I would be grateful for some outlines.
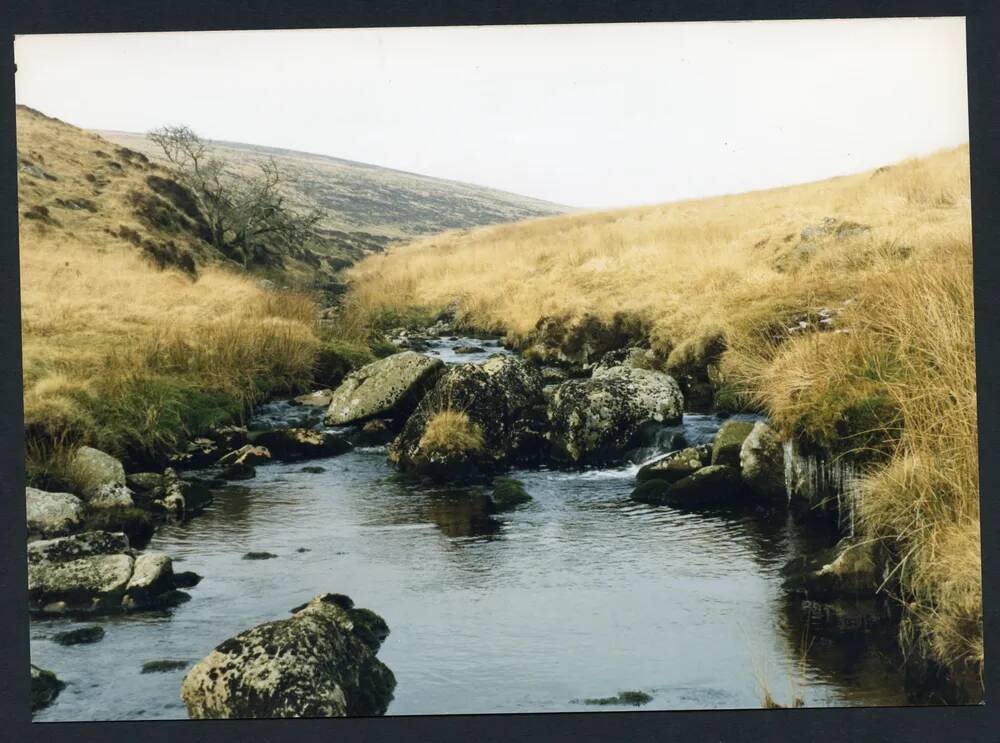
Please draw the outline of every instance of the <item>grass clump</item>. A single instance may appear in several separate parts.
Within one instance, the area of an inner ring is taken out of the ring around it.
[[[420,449],[430,454],[438,454],[444,457],[479,452],[484,448],[484,438],[482,428],[470,419],[467,412],[447,409],[437,413],[429,420],[419,443]]]

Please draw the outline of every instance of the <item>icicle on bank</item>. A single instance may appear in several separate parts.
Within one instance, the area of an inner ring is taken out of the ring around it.
[[[801,453],[793,439],[784,441],[785,486],[789,499],[802,499],[809,507],[835,512],[839,528],[848,536],[855,536],[855,515],[861,496],[861,474],[857,465],[846,457],[827,459],[816,455]]]

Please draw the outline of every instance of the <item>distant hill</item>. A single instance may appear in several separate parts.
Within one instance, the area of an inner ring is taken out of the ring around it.
[[[334,248],[339,248],[350,254],[376,252],[390,243],[452,230],[511,222],[565,213],[569,208],[557,204],[475,185],[440,179],[333,157],[238,143],[214,141],[210,144],[236,171],[250,169],[272,157],[276,161],[286,181],[286,196],[296,206],[318,209],[325,214],[320,226]],[[157,146],[141,134],[101,130],[100,136],[117,144],[142,153],[156,162],[161,157]]]

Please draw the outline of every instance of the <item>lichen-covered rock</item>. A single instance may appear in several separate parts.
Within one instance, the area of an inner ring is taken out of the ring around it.
[[[182,684],[181,695],[191,718],[273,718],[383,715],[392,697],[395,681],[392,671],[375,657],[384,621],[377,627],[369,614],[359,615],[348,598],[334,594],[324,594],[297,609],[291,618],[266,623],[247,630],[224,642],[189,671]]]
[[[65,685],[53,672],[40,668],[32,664],[30,668],[31,684],[31,711],[35,712],[53,703]]]
[[[727,420],[719,430],[713,442],[711,464],[716,465],[724,465],[736,468],[740,468],[740,455],[742,444],[753,428],[755,422],[744,420]]]
[[[389,448],[389,459],[403,470],[444,480],[474,470],[488,471],[501,469],[513,461],[525,461],[538,456],[544,444],[544,401],[541,376],[537,369],[517,357],[497,355],[480,364],[467,364],[450,367],[420,403]],[[438,446],[425,436],[431,423],[443,411],[451,411],[465,416],[465,422],[481,439],[476,447]]]
[[[559,386],[549,401],[548,414],[553,455],[556,459],[577,463],[599,462],[616,458],[638,443],[642,433],[650,428],[681,421],[683,413],[683,397],[677,383],[669,375],[654,371],[618,366],[597,370],[591,379],[571,380]]]
[[[73,494],[48,492],[28,487],[26,491],[26,517],[29,534],[44,536],[57,536],[71,532],[80,526],[84,512],[83,502]]]
[[[110,455],[89,446],[81,446],[74,453],[70,463],[70,469],[74,486],[84,499],[89,502],[96,497],[108,498],[108,491],[126,487],[124,467],[120,461]]]
[[[94,509],[126,509],[134,506],[134,500],[131,492],[126,485],[115,485],[110,483],[101,486],[91,493],[87,500],[87,505]]]
[[[737,503],[746,495],[747,489],[737,469],[726,465],[709,465],[670,485],[662,496],[662,503],[684,507],[696,507]]]
[[[373,362],[349,374],[334,392],[325,420],[328,425],[344,425],[363,422],[373,418],[405,418],[416,406],[426,392],[434,383],[445,366],[441,360],[407,350]]]
[[[61,614],[67,612],[107,612],[170,605],[190,597],[176,590],[171,560],[167,555],[153,552],[135,555],[124,534],[95,531],[55,539],[28,543],[29,581],[29,609],[36,614]]]
[[[90,531],[78,534],[47,540],[34,541],[27,545],[27,554],[29,563],[53,562],[64,562],[87,557],[125,553],[129,551],[129,541],[124,533],[113,533],[102,531]]]
[[[762,421],[757,421],[742,444],[740,451],[740,467],[743,478],[755,492],[766,497],[777,498],[786,497],[784,451],[781,440],[773,429]]]
[[[115,554],[84,557],[66,562],[28,562],[28,594],[30,611],[49,614],[49,606],[59,606],[56,614],[66,610],[81,611],[103,611],[119,607],[133,570],[133,558],[126,554]]]
[[[257,432],[251,435],[251,443],[256,446],[266,448],[274,458],[284,460],[294,460],[333,456],[345,453],[352,448],[350,444],[344,437],[328,432],[304,428],[289,428]]]
[[[639,483],[654,479],[664,480],[669,483],[675,482],[693,473],[699,469],[709,464],[711,453],[711,447],[707,446],[691,447],[672,452],[642,466],[637,474],[637,479]]]

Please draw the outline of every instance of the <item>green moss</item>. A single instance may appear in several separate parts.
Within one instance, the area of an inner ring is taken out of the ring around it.
[[[188,665],[188,661],[167,660],[155,660],[145,662],[142,667],[141,673],[145,674],[152,673],[156,673],[169,672],[186,668]]]
[[[509,478],[496,478],[493,482],[492,500],[497,510],[509,510],[523,503],[529,502],[533,499],[520,481]]]

